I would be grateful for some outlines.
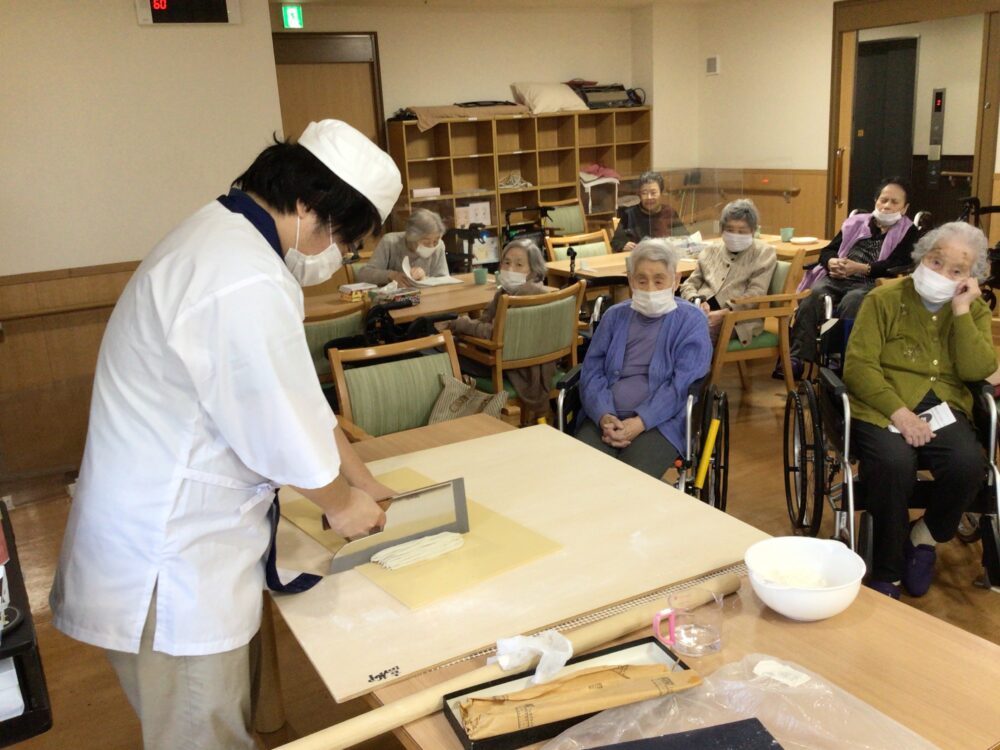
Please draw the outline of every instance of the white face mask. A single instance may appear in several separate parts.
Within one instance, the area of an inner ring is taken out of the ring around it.
[[[499,285],[509,292],[514,290],[527,282],[527,275],[519,272],[501,269],[499,273]]]
[[[732,253],[739,253],[751,247],[753,243],[753,234],[743,234],[731,232],[722,232],[722,238],[725,246],[728,251]]]
[[[942,304],[952,299],[955,295],[959,282],[948,279],[930,268],[921,262],[913,272],[912,277],[915,289],[920,297],[930,304]]]
[[[669,313],[676,309],[677,305],[673,289],[669,288],[655,291],[632,290],[631,306],[637,312],[647,317],[660,317]]]
[[[901,212],[884,212],[876,208],[873,212],[874,217],[878,223],[884,226],[892,226],[900,220],[902,216]]]
[[[427,246],[420,244],[417,245],[416,251],[419,256],[424,259],[431,257],[434,253],[443,248],[443,242],[439,241],[435,246]]]
[[[297,216],[295,247],[288,248],[284,258],[286,266],[302,287],[320,284],[331,278],[342,265],[342,254],[337,244],[333,241],[332,233],[330,245],[320,253],[312,255],[307,255],[300,252],[297,248],[299,240],[300,220]]]

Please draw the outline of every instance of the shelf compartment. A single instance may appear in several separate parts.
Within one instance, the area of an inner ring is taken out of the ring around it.
[[[501,119],[497,118],[495,122],[496,128],[496,149],[498,153],[508,153],[517,151],[534,150],[536,146],[535,118]]]
[[[421,132],[415,123],[406,123],[405,129],[406,155],[407,161],[439,157],[450,157],[448,131],[446,127],[435,127],[429,130]]]
[[[649,142],[618,145],[615,150],[616,154],[616,170],[623,175],[637,175],[649,169],[651,164],[651,148]]]
[[[485,222],[476,222],[485,224],[487,228],[495,228],[499,220],[497,210],[496,195],[492,193],[487,195],[471,196],[456,196],[454,203],[454,226],[459,226],[465,224],[460,224],[461,214],[458,209],[467,208],[470,204],[486,202],[489,206],[489,220]]]
[[[633,141],[650,141],[650,112],[646,109],[635,111],[623,111],[615,112],[615,141],[619,143]]]
[[[537,133],[537,147],[541,149],[562,148],[574,148],[576,140],[575,116],[571,115],[551,115],[549,116],[539,116],[536,121]]]
[[[583,147],[598,144],[606,144],[613,143],[615,129],[614,112],[590,112],[578,114],[579,146]]]
[[[532,152],[516,154],[502,154],[497,157],[497,184],[501,191],[505,190],[502,183],[513,173],[518,172],[524,180],[529,181],[533,187],[538,185],[538,174],[536,153]]]
[[[539,190],[539,203],[549,203],[574,199],[578,197],[576,184],[544,188]]]
[[[509,209],[520,207],[533,207],[538,205],[538,189],[529,188],[521,190],[500,193],[500,212],[496,220],[501,224],[505,221],[504,212]],[[537,219],[537,212],[529,212],[524,215],[516,214],[512,215],[512,222],[515,223]]]
[[[451,141],[451,155],[457,157],[484,154],[492,155],[494,150],[493,127],[492,122],[488,120],[460,122],[449,122]]]
[[[578,173],[576,160],[576,156],[573,150],[559,150],[557,151],[539,151],[538,156],[538,184],[543,187],[549,185],[575,182]]]
[[[457,193],[474,190],[478,191],[491,190],[495,189],[496,183],[496,178],[494,170],[494,161],[492,157],[472,156],[468,157],[460,157],[452,159],[453,191]]]
[[[447,160],[409,162],[407,166],[408,177],[407,186],[409,191],[408,198],[414,200],[412,190],[418,188],[438,187],[441,191],[442,196],[453,193],[452,183],[451,162]]]
[[[601,145],[603,146],[581,147],[579,150],[579,167],[580,171],[584,171],[589,165],[596,164],[609,168],[616,169],[615,149],[610,145]]]

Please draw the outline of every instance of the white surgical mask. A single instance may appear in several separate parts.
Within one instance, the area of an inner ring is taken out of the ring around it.
[[[959,282],[948,279],[930,268],[921,262],[912,273],[912,277],[915,289],[920,297],[930,304],[942,304],[951,300],[955,295]]]
[[[527,282],[527,275],[519,272],[501,269],[499,273],[499,285],[509,292],[514,290]]]
[[[884,212],[876,208],[873,215],[877,222],[884,226],[891,226],[895,224],[900,220],[902,216],[901,212]]]
[[[426,259],[432,256],[435,252],[443,247],[443,242],[439,241],[435,246],[427,246],[420,244],[417,245],[416,252],[421,258]]]
[[[332,233],[330,245],[320,253],[312,255],[307,255],[300,252],[297,247],[299,241],[300,219],[297,217],[295,246],[288,249],[284,257],[286,266],[302,287],[320,284],[331,278],[342,265],[342,254],[337,244],[333,241]]]
[[[739,253],[751,247],[753,243],[753,235],[749,234],[743,234],[731,232],[722,232],[722,238],[726,249],[731,253]]]
[[[673,311],[677,306],[673,288],[669,288],[655,291],[632,290],[631,306],[637,312],[647,317],[660,317]]]

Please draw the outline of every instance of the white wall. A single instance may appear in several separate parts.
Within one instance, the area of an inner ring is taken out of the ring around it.
[[[917,37],[918,41],[917,56],[917,74],[914,108],[914,155],[928,155],[931,107],[934,89],[946,88],[944,136],[942,152],[946,155],[970,155],[974,153],[983,31],[983,15],[969,16],[866,30],[859,33],[859,42],[884,39]]]
[[[653,105],[653,167],[664,170],[694,167],[700,164],[701,136],[698,126],[701,97],[699,72],[703,63],[699,60],[698,37],[704,32],[699,23],[699,6],[655,0],[652,9],[652,64],[654,85],[648,101]]]
[[[631,86],[631,18],[629,9],[486,9],[479,7],[423,7],[335,6],[311,2],[302,6],[306,32],[376,31],[378,38],[385,113],[389,117],[400,107],[438,105],[471,100],[511,100],[510,84],[519,81],[563,81],[578,77]],[[281,32],[280,6],[272,6],[273,30]],[[613,39],[614,49],[609,51],[605,43]]]
[[[266,0],[241,0],[243,23],[236,25],[138,26],[134,0],[2,0],[0,10],[0,224],[4,229],[4,247],[0,257],[0,275],[82,266],[138,259],[182,217],[222,193],[281,126]]]
[[[706,167],[826,169],[827,163],[832,46],[833,0],[731,0],[698,6],[699,50],[698,78],[699,100],[697,127],[699,134],[699,163]],[[720,56],[720,75],[710,77],[704,73],[704,58],[713,55]]]

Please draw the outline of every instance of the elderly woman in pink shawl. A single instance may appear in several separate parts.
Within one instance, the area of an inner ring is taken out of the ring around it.
[[[869,213],[858,213],[846,219],[839,233],[821,253],[819,263],[805,275],[798,290],[811,289],[811,293],[799,306],[791,333],[791,356],[795,379],[801,378],[804,361],[817,362],[818,353],[816,345],[817,329],[822,320],[825,296],[831,296],[836,318],[854,319],[866,293],[874,287],[876,279],[890,275],[893,269],[907,269],[912,265],[911,254],[918,235],[918,229],[906,215],[909,205],[909,188],[900,178],[889,178],[881,184],[876,192],[874,210]],[[779,364],[774,373],[775,377],[783,377]]]

